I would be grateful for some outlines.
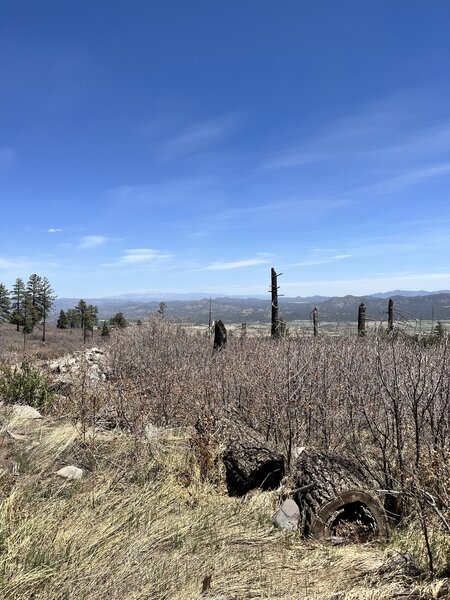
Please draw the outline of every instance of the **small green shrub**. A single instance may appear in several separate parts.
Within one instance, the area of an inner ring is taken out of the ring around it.
[[[51,404],[53,395],[49,390],[48,379],[43,375],[27,361],[23,361],[20,366],[16,365],[0,365],[0,398],[7,404],[27,404],[36,408],[41,408]]]

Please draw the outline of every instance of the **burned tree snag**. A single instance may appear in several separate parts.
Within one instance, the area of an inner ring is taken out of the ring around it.
[[[386,516],[379,500],[373,492],[373,485],[355,463],[347,459],[311,448],[302,448],[294,467],[296,489],[294,497],[302,510],[303,514],[303,530],[305,534],[320,540],[329,541],[335,543],[361,542],[388,537],[388,528]]]
[[[392,334],[394,327],[394,311],[393,306],[394,308],[394,303],[393,299],[389,299],[388,306],[388,332]]]
[[[215,322],[214,327],[214,350],[219,350],[225,347],[227,340],[227,332],[223,322],[220,320]]]
[[[314,337],[317,337],[318,335],[318,310],[315,306],[312,312],[313,329],[313,333]]]
[[[271,269],[271,334],[272,338],[276,338],[280,337],[279,322],[279,316],[278,293],[278,286],[277,281],[278,275],[273,267]]]
[[[363,338],[366,334],[366,308],[364,303],[359,304],[358,317],[358,336]]]

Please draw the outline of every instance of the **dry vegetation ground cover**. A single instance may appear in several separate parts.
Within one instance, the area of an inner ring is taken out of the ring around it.
[[[30,422],[14,418],[6,405],[2,410],[0,597],[15,599],[191,599],[207,597],[231,600],[251,598],[392,598],[405,589],[431,598],[450,571],[449,506],[450,383],[447,338],[428,346],[400,337],[289,338],[275,342],[264,338],[231,339],[226,349],[213,354],[209,337],[189,333],[181,326],[155,318],[137,327],[114,333],[107,345],[108,365],[106,382],[90,378],[87,365],[72,374],[71,385],[61,386],[42,421]],[[227,497],[219,455],[221,451],[216,424],[223,412],[250,425],[292,458],[297,446],[312,446],[354,458],[369,475],[382,498],[389,497],[389,510],[398,515],[390,543],[331,547],[300,539],[299,533],[274,530],[270,519],[287,487],[240,498]],[[62,482],[53,472],[67,463],[83,467],[87,476],[78,482]],[[409,552],[416,567],[408,572],[389,568],[390,551]],[[104,432],[95,427],[99,413],[106,409],[123,428]],[[197,441],[194,426],[199,418],[210,424],[201,445]],[[210,576],[212,584],[202,597],[202,583]],[[4,360],[19,362],[22,357],[8,352]],[[43,372],[46,364],[34,359]]]

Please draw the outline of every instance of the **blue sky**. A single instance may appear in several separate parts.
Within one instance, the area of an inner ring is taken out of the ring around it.
[[[368,0],[201,1],[3,0],[0,5],[0,281],[10,286],[16,277],[36,272],[49,278],[58,296],[91,297],[143,291],[260,294],[267,292],[271,265],[283,273],[281,291],[288,295],[367,293],[397,289],[450,289],[450,1]]]

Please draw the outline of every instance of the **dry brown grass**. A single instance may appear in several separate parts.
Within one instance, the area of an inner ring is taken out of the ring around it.
[[[84,348],[83,339],[83,335],[81,329],[67,329],[63,330],[51,325],[46,325],[46,342],[42,342],[42,332],[38,324],[32,333],[26,336],[26,345],[25,352],[27,356],[39,360],[47,360],[56,358],[67,353],[71,353]],[[8,323],[0,323],[0,359],[20,359],[24,354],[24,337],[22,331],[16,332],[16,326]],[[86,345],[103,345],[103,340],[98,331],[94,331],[93,338],[89,337]]]
[[[187,442],[189,432],[167,430],[150,441],[116,433],[88,432],[84,443],[79,430],[69,423],[10,421],[3,415],[3,428],[22,436],[23,469],[1,506],[0,596],[6,600],[138,600],[193,600],[207,597],[233,600],[255,598],[279,600],[296,599],[331,599],[339,591],[342,598],[363,600],[389,598],[393,590],[403,586],[402,581],[384,580],[376,574],[386,555],[383,548],[373,545],[333,548],[302,541],[297,533],[274,530],[270,519],[279,502],[278,492],[259,492],[241,499],[229,498],[221,488],[201,481],[197,462]],[[74,457],[92,467],[86,478],[78,482],[65,482],[52,475],[56,469]],[[200,594],[205,576],[211,576],[211,589],[204,595]]]
[[[256,493],[241,500],[227,497],[219,472],[201,473],[190,431],[199,416],[226,412],[256,428],[288,455],[295,446],[310,445],[354,457],[381,488],[392,486],[403,493],[406,527],[394,536],[394,547],[410,552],[425,571],[427,567],[427,550],[415,510],[430,493],[447,519],[450,511],[449,494],[450,390],[448,342],[426,348],[401,339],[357,338],[268,340],[232,338],[224,351],[213,353],[210,338],[185,331],[183,327],[155,318],[142,326],[115,333],[107,345],[111,372],[108,382],[90,380],[84,368],[75,373],[69,389],[54,405],[51,413],[55,419],[31,424],[2,417],[5,432],[0,487],[3,500],[0,517],[0,597],[10,599],[167,599],[194,600],[200,597],[203,578],[212,575],[210,596],[233,600],[252,598],[332,598],[336,592],[349,599],[389,598],[404,582],[400,577],[380,577],[377,570],[386,555],[380,546],[364,545],[337,549],[302,541],[297,534],[272,529],[271,517],[280,499],[277,492]],[[437,573],[443,575],[450,566],[449,538],[429,504],[424,509]],[[107,406],[128,417],[129,433],[95,431],[91,427],[99,408]],[[80,482],[64,483],[52,474],[63,464],[76,464],[86,469],[89,475]],[[162,436],[149,441],[141,434],[148,422],[164,428]],[[61,333],[77,339],[77,349],[83,345],[78,331]]]

